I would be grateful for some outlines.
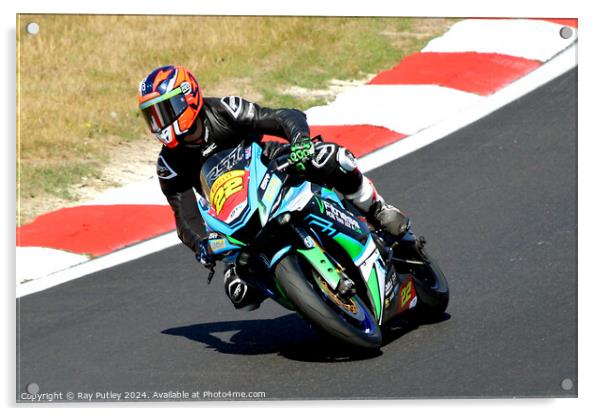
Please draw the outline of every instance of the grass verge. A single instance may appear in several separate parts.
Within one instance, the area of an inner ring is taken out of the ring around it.
[[[185,65],[196,75],[206,95],[239,95],[272,107],[294,107],[304,109],[324,103],[328,98],[286,93],[287,87],[296,86],[311,90],[327,88],[332,79],[354,80],[393,66],[406,55],[418,51],[428,40],[445,32],[453,22],[445,19],[391,18],[289,17],[60,15],[19,15],[17,21],[18,81],[18,142],[17,224],[21,224],[44,212],[76,201],[80,196],[75,185],[102,176],[103,169],[123,145],[148,140],[145,124],[138,113],[136,99],[138,83],[152,68],[172,63]],[[37,22],[41,28],[37,35],[27,35],[25,28],[28,22]]]

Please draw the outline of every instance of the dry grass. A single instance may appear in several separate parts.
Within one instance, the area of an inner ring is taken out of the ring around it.
[[[292,106],[303,108],[322,103],[321,99],[294,96],[284,93],[291,85],[311,89],[325,88],[332,78],[353,80],[394,65],[404,56],[419,49],[431,38],[443,33],[452,21],[439,19],[369,18],[154,16],[21,15],[18,22],[19,114],[18,142],[19,202],[18,221],[28,220],[48,209],[48,200],[54,206],[78,199],[77,184],[98,180],[116,150],[133,151],[123,144],[147,139],[145,125],[138,113],[136,99],[138,83],[152,68],[172,63],[182,64],[190,68],[204,88],[205,95],[241,95],[270,106]],[[33,37],[24,32],[25,25],[31,21],[39,22],[41,32]]]

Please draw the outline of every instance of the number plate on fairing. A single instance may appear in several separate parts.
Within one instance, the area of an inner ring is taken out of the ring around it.
[[[245,170],[235,170],[224,173],[216,179],[211,188],[209,197],[210,207],[210,213],[220,220],[226,223],[230,223],[238,217],[244,210],[247,205],[247,194],[249,178],[249,172]]]

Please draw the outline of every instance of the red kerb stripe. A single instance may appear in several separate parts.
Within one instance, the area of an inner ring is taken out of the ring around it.
[[[488,95],[530,72],[541,65],[540,61],[493,53],[479,53],[473,52],[451,53],[425,52],[411,55],[407,57],[399,64],[391,70],[382,72],[369,82],[369,84],[434,84],[482,95]]]
[[[91,205],[62,209],[39,216],[31,223],[17,228],[17,246],[37,246],[53,248],[83,254],[90,254],[96,256],[107,254],[125,246],[171,231],[175,228],[175,221],[170,207],[159,205]]]
[[[578,19],[574,18],[528,18],[528,20],[540,20],[572,27],[577,28],[578,26]],[[493,20],[505,20],[520,19],[516,17],[511,18],[507,17],[473,17],[469,19]]]
[[[538,20],[543,20],[554,23],[560,24],[565,26],[569,26],[574,28],[578,28],[578,19],[573,19],[547,18],[543,18],[541,19],[535,19]]]
[[[353,152],[356,157],[360,157],[379,148],[395,142],[407,136],[383,127],[370,125],[344,125],[342,126],[310,126],[311,136],[321,135],[324,141],[334,142],[343,146]],[[264,136],[264,140],[275,140],[285,142],[283,139],[270,136]]]

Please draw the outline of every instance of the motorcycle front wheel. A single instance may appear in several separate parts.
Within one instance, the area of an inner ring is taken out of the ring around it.
[[[364,302],[356,295],[344,299],[337,295],[311,266],[305,267],[309,272],[305,271],[296,255],[289,255],[281,260],[275,270],[276,280],[286,296],[300,315],[321,332],[346,344],[364,349],[378,349],[382,343],[382,336],[378,323]]]

